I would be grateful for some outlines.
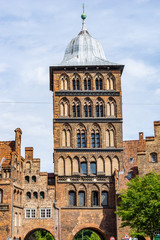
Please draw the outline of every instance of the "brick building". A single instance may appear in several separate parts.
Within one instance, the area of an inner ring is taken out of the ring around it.
[[[116,238],[123,239],[127,229],[119,229],[120,223],[115,214],[117,196],[125,186],[126,182],[138,174],[143,175],[154,169],[159,172],[160,138],[160,122],[154,122],[155,136],[144,139],[143,133],[139,133],[139,140],[127,141],[123,142],[122,135],[122,104],[121,77],[124,66],[109,62],[105,57],[102,47],[98,41],[91,37],[85,26],[86,15],[82,13],[82,30],[67,46],[63,61],[60,65],[50,67],[50,89],[53,93],[53,106],[54,166],[54,174],[40,172],[40,159],[33,158],[33,148],[28,146],[25,150],[25,159],[21,155],[21,129],[15,129],[15,141],[0,142],[0,240],[11,239],[28,239],[31,234],[38,229],[44,229],[50,232],[56,240],[71,240],[81,229],[90,229],[94,231],[104,240],[108,240],[111,236]]]

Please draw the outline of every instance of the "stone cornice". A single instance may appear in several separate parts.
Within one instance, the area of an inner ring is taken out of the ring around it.
[[[101,123],[122,123],[122,118],[95,118],[91,117],[93,118],[85,117],[87,118],[62,118],[54,119],[53,122],[56,123],[56,122],[61,123],[80,123],[80,122],[84,123],[89,122],[94,123],[92,122]]]
[[[79,90],[73,90],[69,91],[69,90],[67,91],[57,91],[55,92],[55,96],[120,96],[120,91],[116,91],[112,90],[112,91],[103,90],[99,91],[101,90],[85,90],[87,91]]]
[[[121,148],[54,148],[54,152],[120,152],[124,150]]]

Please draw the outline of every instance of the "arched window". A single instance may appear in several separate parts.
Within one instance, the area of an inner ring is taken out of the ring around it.
[[[84,90],[91,90],[91,76],[89,74],[85,74],[84,83]]]
[[[116,104],[114,99],[113,98],[109,98],[109,100],[107,104],[107,116],[111,116],[114,117],[116,116]]]
[[[45,197],[45,195],[43,191],[41,191],[40,194],[40,199],[44,199]]]
[[[19,213],[19,226],[21,226],[21,213]]]
[[[78,195],[79,197],[79,206],[85,206],[85,192],[83,191],[79,191]]]
[[[97,172],[98,174],[102,174],[103,176],[104,172],[104,161],[102,157],[100,157],[102,156],[98,157],[97,162]]]
[[[31,193],[29,192],[26,193],[26,198],[29,199],[31,199]]]
[[[97,131],[93,130],[92,131],[91,136],[92,144],[92,148],[96,148],[94,147],[99,148],[100,146],[100,134],[98,130]]]
[[[108,204],[108,192],[106,191],[102,191],[102,206],[107,206]]]
[[[87,175],[87,163],[85,162],[81,162],[81,174]]]
[[[29,183],[29,178],[30,180],[29,176],[25,176],[25,183]]]
[[[87,172],[87,163],[86,162],[82,162],[81,165],[81,174],[85,174],[86,176]]]
[[[72,107],[73,113],[73,117],[80,117],[80,101],[77,99],[76,98],[73,102]]]
[[[74,157],[73,162],[73,174],[77,175],[75,174],[79,173],[79,161],[78,157]]]
[[[96,117],[104,117],[104,103],[103,102],[99,97],[96,103]]]
[[[32,182],[34,182],[35,184],[36,180],[36,176],[32,176]]]
[[[69,115],[69,101],[65,98],[63,98],[60,103],[60,115],[64,117],[68,117]]]
[[[102,90],[103,88],[103,78],[101,74],[99,72],[96,76],[95,80],[96,90]]]
[[[71,128],[69,124],[65,124],[64,127],[64,129],[62,131],[62,136],[61,134],[62,138],[62,147],[70,147],[71,145]]]
[[[61,78],[60,76],[61,88],[63,90],[68,90],[68,76],[67,76],[64,74],[62,74]]]
[[[0,189],[0,204],[3,203],[3,191],[4,190]]]
[[[61,158],[59,158],[58,163],[58,175],[60,176],[64,176],[64,160],[61,156]]]
[[[17,226],[17,213],[15,213],[15,226]]]
[[[31,169],[31,163],[30,162],[26,162],[26,169],[29,169],[27,170]]]
[[[115,81],[115,78],[112,73],[109,73],[107,77],[107,90],[114,90],[115,86],[114,88]]]
[[[157,153],[151,153],[151,161],[154,163],[158,162],[157,161]]]
[[[115,171],[116,170],[120,171],[119,170],[119,159],[115,156],[112,160],[112,175]]]
[[[34,199],[38,199],[38,193],[37,192],[33,192],[33,197]]]
[[[85,98],[84,107],[84,117],[92,117],[92,103],[90,99],[88,97],[86,100]]]
[[[90,165],[90,174],[96,175],[96,162],[91,162]]]
[[[115,147],[115,131],[113,127],[111,126],[113,125],[109,125],[108,129],[106,131],[106,147]]]
[[[92,206],[98,206],[98,191],[92,191]]]
[[[76,196],[75,191],[69,191],[69,205],[71,206],[75,206],[76,204]]]
[[[80,79],[79,75],[75,74],[74,75],[72,82],[72,86],[73,90],[80,90]]]
[[[85,148],[86,146],[86,142],[85,131],[83,130],[80,131],[79,129],[77,132],[77,148]]]

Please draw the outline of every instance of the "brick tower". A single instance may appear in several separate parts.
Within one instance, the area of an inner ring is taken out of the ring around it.
[[[71,40],[66,49],[63,61],[59,65],[50,67],[50,90],[53,91],[53,110],[54,108],[53,121],[54,151],[55,181],[56,184],[55,195],[56,206],[59,211],[59,234],[62,240],[68,239],[72,240],[78,231],[88,228],[92,229],[100,235],[102,239],[108,239],[112,236],[116,237],[115,194],[115,171],[121,168],[123,144],[122,139],[122,105],[121,82],[121,76],[124,66],[109,62],[106,58],[102,47],[96,39],[92,38],[85,26],[86,13],[81,15],[82,21],[82,29],[76,38]]]

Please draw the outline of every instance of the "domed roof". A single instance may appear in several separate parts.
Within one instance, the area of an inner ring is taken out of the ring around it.
[[[82,30],[80,32],[77,37],[73,38],[68,45],[65,51],[65,54],[63,60],[60,65],[61,66],[75,66],[80,65],[78,66],[91,65],[116,65],[118,64],[111,63],[106,59],[102,45],[95,39],[90,35],[85,26],[85,18],[82,18],[83,20]]]

